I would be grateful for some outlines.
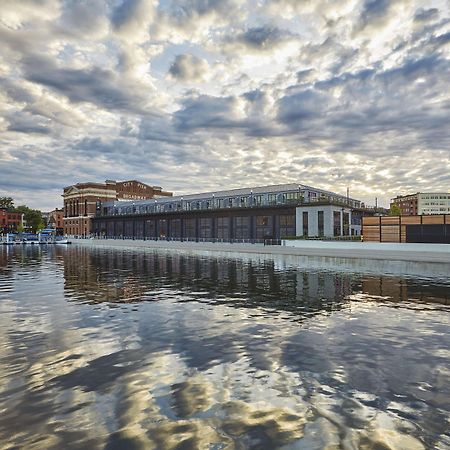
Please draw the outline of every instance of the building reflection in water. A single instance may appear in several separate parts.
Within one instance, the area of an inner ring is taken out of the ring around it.
[[[448,324],[442,312],[449,299],[449,287],[419,279],[330,272],[288,267],[279,259],[202,257],[183,254],[122,251],[77,247],[64,249],[0,252],[0,284],[10,288],[0,291],[0,411],[0,441],[7,448],[177,449],[356,448],[412,449],[445,448],[449,440],[447,425],[450,395],[445,350],[448,346]]]
[[[163,288],[178,289],[186,294],[186,300],[211,301],[219,303],[235,304],[240,307],[271,307],[284,310],[320,311],[324,312],[341,308],[355,291],[369,295],[373,299],[397,302],[417,301],[449,304],[448,291],[439,286],[409,277],[365,275],[327,271],[310,270],[306,267],[293,268],[277,267],[277,260],[201,257],[184,254],[153,252],[132,252],[117,250],[78,248],[63,253],[65,285],[68,296],[75,300],[94,302],[128,303],[159,299],[158,294],[164,295]]]

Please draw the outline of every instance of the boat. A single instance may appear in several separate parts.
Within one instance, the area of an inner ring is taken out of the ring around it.
[[[57,244],[68,244],[72,243],[66,238],[63,238],[61,239],[55,239],[54,243]]]

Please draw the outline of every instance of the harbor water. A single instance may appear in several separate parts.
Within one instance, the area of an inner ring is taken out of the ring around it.
[[[446,276],[427,277],[345,271],[309,265],[306,256],[299,265],[285,256],[199,254],[74,246],[0,246],[0,449],[308,449],[450,449],[450,280]]]

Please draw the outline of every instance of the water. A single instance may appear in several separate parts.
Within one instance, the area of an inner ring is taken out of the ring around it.
[[[218,258],[170,253],[72,248],[0,248],[0,449],[8,449],[326,449],[449,449],[450,371],[450,285],[448,279],[424,279],[337,272],[291,266],[283,258],[241,257]]]

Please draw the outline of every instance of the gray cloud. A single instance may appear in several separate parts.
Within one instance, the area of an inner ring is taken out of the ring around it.
[[[116,28],[120,28],[127,24],[134,19],[137,13],[140,2],[140,0],[123,0],[119,5],[113,12],[111,19],[112,24]]]
[[[268,50],[293,37],[292,33],[289,32],[276,27],[265,25],[265,26],[250,28],[234,37],[229,37],[228,40],[232,43],[238,43],[256,50]]]
[[[137,113],[151,113],[145,109],[145,97],[142,92],[137,92],[135,87],[123,83],[112,70],[103,69],[94,66],[88,69],[59,68],[50,57],[41,56],[28,56],[23,60],[24,76],[29,81],[45,86],[66,96],[74,103],[85,102],[90,102],[108,110],[124,110]]]
[[[177,55],[169,68],[169,72],[170,76],[181,81],[192,81],[201,80],[206,74],[209,68],[208,63],[204,60],[193,55]]]
[[[203,95],[197,98],[188,98],[183,101],[182,108],[174,114],[176,128],[183,131],[204,128],[230,128],[241,127],[244,125],[235,116],[235,112],[234,107],[237,99],[230,97],[215,97]]]
[[[41,134],[45,135],[50,134],[51,130],[49,126],[48,122],[41,120],[29,115],[17,113],[19,114],[10,115],[7,119],[9,123],[7,130],[11,132],[21,133],[26,134]]]
[[[418,22],[428,21],[432,19],[437,19],[439,16],[439,10],[436,8],[425,9],[421,8],[422,9],[417,10],[414,16],[414,20]]]
[[[19,82],[4,77],[0,77],[0,83],[1,89],[12,101],[20,103],[27,103],[35,101],[36,97],[27,89]]]
[[[363,26],[365,26],[370,23],[381,19],[385,17],[388,13],[391,3],[389,0],[365,0],[363,6],[361,13],[361,22]]]
[[[325,111],[326,105],[326,98],[321,92],[309,89],[290,95],[285,96],[279,101],[278,110],[278,119],[285,124],[288,124],[297,128],[300,126],[306,126],[304,122],[315,118]]]
[[[236,2],[232,0],[170,0],[167,6],[161,8],[170,15],[174,20],[176,22],[180,24],[188,22],[195,17],[209,15],[213,13],[219,14],[227,17],[235,11],[237,6]]]

